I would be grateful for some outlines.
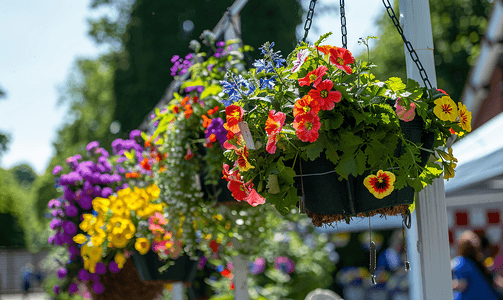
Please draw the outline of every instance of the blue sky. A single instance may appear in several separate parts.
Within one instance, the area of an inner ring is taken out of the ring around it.
[[[56,131],[65,121],[66,107],[57,107],[58,87],[63,85],[75,60],[80,57],[96,57],[107,49],[97,47],[87,35],[88,27],[86,19],[98,13],[90,11],[88,0],[17,0],[13,1],[0,1],[0,58],[0,88],[8,95],[0,101],[0,130],[10,133],[12,139],[8,152],[0,159],[0,166],[6,169],[24,162],[31,165],[37,173],[43,174],[53,154],[52,143],[56,136]],[[358,38],[377,34],[374,24],[377,17],[384,11],[380,1],[364,0],[357,3],[346,3],[346,10],[348,34],[348,48],[355,53],[362,51],[363,47],[357,44]],[[310,33],[308,40],[315,41],[320,34],[330,31],[335,33],[326,43],[341,46],[340,25],[338,10],[339,0],[319,0],[318,3],[331,3],[337,8],[333,15],[318,17],[315,10],[313,29]],[[309,1],[303,0],[304,7],[308,7]]]

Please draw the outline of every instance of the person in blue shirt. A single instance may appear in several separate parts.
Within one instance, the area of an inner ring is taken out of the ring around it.
[[[482,263],[483,257],[481,250],[480,241],[479,237],[472,231],[467,230],[461,234],[456,243],[457,247],[457,256],[451,260],[451,267],[453,278],[453,286],[454,300],[497,300],[502,298],[493,286],[493,280],[491,275]]]
[[[26,264],[26,265],[21,268],[21,272],[23,285],[23,300],[28,295],[32,278],[33,272],[33,265],[29,263]]]

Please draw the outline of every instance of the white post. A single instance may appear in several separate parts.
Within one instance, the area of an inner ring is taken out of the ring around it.
[[[248,274],[248,262],[240,255],[235,257],[233,264],[233,268],[234,278],[233,280],[235,289],[234,292],[235,300],[248,300],[249,298],[247,282]]]
[[[446,204],[443,179],[439,178],[434,181],[433,185],[425,188],[416,198],[416,210],[413,215],[413,226],[417,228],[408,232],[407,247],[412,269],[409,276],[411,284],[410,299],[453,299],[452,280],[450,269],[450,262]],[[436,87],[436,79],[433,49],[433,43],[429,5],[428,0],[399,0],[400,12],[403,19],[403,29],[406,37],[415,49],[433,87]],[[418,69],[405,48],[406,56],[407,77],[413,79],[423,85]]]
[[[184,293],[185,287],[183,283],[181,282],[175,282],[177,283],[173,283],[172,286],[171,292],[172,300],[184,300]]]

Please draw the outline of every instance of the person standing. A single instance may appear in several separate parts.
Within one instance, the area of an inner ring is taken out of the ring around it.
[[[497,300],[502,298],[493,286],[493,280],[491,275],[482,263],[483,257],[481,250],[481,244],[480,239],[473,231],[467,230],[462,233],[456,242],[458,256],[452,259],[451,263],[451,267],[453,278],[452,284],[453,286],[454,300],[463,300],[467,299],[474,300]]]
[[[29,296],[28,295],[30,288],[31,281],[33,274],[33,265],[29,263],[26,263],[21,269],[22,280],[23,288],[23,299],[24,299]]]

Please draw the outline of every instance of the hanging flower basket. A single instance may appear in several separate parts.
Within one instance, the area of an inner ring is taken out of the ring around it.
[[[143,281],[156,281],[161,280],[166,283],[171,282],[182,282],[189,283],[194,281],[197,272],[198,260],[193,260],[187,255],[180,256],[172,261],[172,265],[162,272],[158,270],[166,265],[166,261],[159,260],[159,256],[155,252],[149,251],[147,254],[143,255],[137,252],[133,253],[132,259],[137,270],[138,270],[139,278]]]
[[[107,274],[100,276],[100,281],[102,288],[97,294],[94,287],[93,289],[94,281],[90,280],[86,282],[86,287],[90,292],[93,300],[107,300],[111,299],[132,300],[149,300],[156,299],[162,292],[166,285],[166,281],[156,280],[145,281],[140,279],[139,271],[131,259],[128,259],[120,272],[116,273],[107,272]]]
[[[355,60],[348,49],[321,44],[329,34],[322,36],[313,46],[301,42],[286,59],[274,48],[274,43],[266,43],[260,48],[263,58],[253,63],[256,68],[245,74],[228,73],[226,79],[221,84],[225,93],[222,102],[226,107],[226,127],[230,132],[224,145],[229,151],[228,157],[235,161],[233,166],[224,165],[224,176],[233,195],[238,200],[246,199],[250,203],[271,202],[280,213],[287,214],[302,198],[310,217],[317,226],[341,220],[349,221],[352,216],[393,215],[407,213],[409,205],[413,203],[413,195],[444,173],[444,178],[453,178],[456,161],[449,144],[453,134],[462,135],[470,131],[471,115],[463,104],[454,102],[444,91],[424,88],[410,78],[405,84],[398,77],[382,81],[375,78],[370,72],[374,65],[369,62]]]
[[[337,180],[338,176],[334,170],[336,166],[323,155],[311,162],[304,161],[300,172],[299,165],[295,165],[295,170],[299,175],[295,179],[296,187],[300,193],[304,187],[305,198],[304,203],[306,212],[316,226],[343,220],[348,221],[350,217],[359,216],[388,215],[405,215],[409,207],[414,201],[414,189],[410,187],[405,187],[399,190],[394,190],[387,196],[377,202],[375,197],[365,185],[365,177],[371,176],[370,171],[355,177],[350,175],[347,180]],[[424,168],[431,153],[434,137],[433,133],[424,131],[424,121],[419,117],[410,122],[400,121],[400,126],[406,139],[417,145],[421,145],[426,150],[421,150],[419,165]],[[395,156],[399,157],[406,149],[399,144],[395,151]]]

